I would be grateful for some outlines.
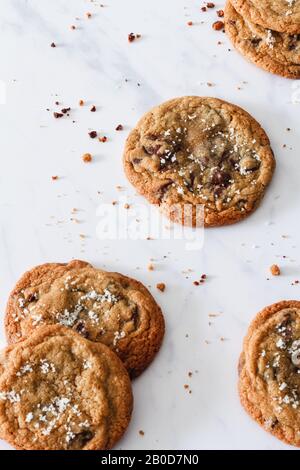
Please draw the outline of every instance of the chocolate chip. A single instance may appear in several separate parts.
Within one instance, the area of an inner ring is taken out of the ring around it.
[[[216,170],[213,174],[212,176],[211,183],[214,185],[218,186],[227,187],[229,184],[231,178],[230,174],[222,170]]]
[[[76,324],[75,329],[81,336],[82,336],[87,339],[89,338],[89,332],[86,330],[85,325],[82,321],[80,321]]]
[[[153,155],[158,154],[159,150],[160,150],[161,146],[160,144],[156,145],[152,145],[145,147],[147,146],[143,146],[143,150],[149,155]]]
[[[164,184],[162,184],[158,192],[158,197],[160,200],[160,201],[162,200],[170,185],[174,184],[170,181],[171,182],[167,182]]]
[[[251,38],[250,40],[251,44],[255,47],[259,47],[258,46],[262,40],[261,38]]]
[[[66,114],[72,109],[70,107],[66,108],[64,108],[60,111],[64,114]]]
[[[292,317],[289,313],[287,314],[286,315],[284,321],[279,325],[278,330],[282,332],[281,333],[285,340],[289,340],[293,337],[293,333],[292,322],[293,321]]]
[[[53,114],[56,119],[61,118],[65,115],[62,113],[54,112]]]
[[[75,435],[70,442],[69,448],[70,447],[73,449],[82,449],[89,441],[93,439],[94,435],[94,433],[88,430],[85,430]]]
[[[38,294],[36,293],[32,293],[31,295],[30,293],[26,300],[26,302],[30,303],[31,302],[38,300]]]
[[[89,136],[93,139],[97,137],[97,132],[95,131],[91,131],[90,133],[89,131]]]
[[[297,46],[300,39],[300,35],[292,35],[294,36],[289,36],[288,46],[288,50],[290,51],[294,50]]]
[[[277,426],[279,422],[278,419],[274,419],[271,425],[272,430],[273,429]]]

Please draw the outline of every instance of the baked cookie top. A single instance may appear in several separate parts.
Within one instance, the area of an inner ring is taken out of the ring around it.
[[[264,69],[275,74],[294,79],[300,78],[300,34],[292,34],[276,32],[253,23],[249,20],[242,17],[231,4],[228,0],[225,9],[225,19],[226,31],[234,45],[243,55],[251,60]]]
[[[121,437],[129,424],[133,402],[130,379],[121,361],[111,350],[101,343],[92,343],[69,329],[56,325],[40,327],[29,338],[9,347],[2,352],[0,363],[0,436],[18,449],[31,450],[97,450],[110,449]]]
[[[71,328],[86,338],[96,342],[102,342],[115,351],[119,356],[132,377],[139,375],[150,364],[161,344],[164,333],[164,320],[159,307],[149,292],[141,283],[117,273],[110,273],[97,269],[84,261],[73,261],[68,264],[46,264],[36,267],[24,274],[9,297],[5,318],[6,331],[9,342],[15,342],[28,335],[36,328],[42,325],[56,323]]]
[[[289,444],[300,446],[300,301],[285,301],[273,305],[260,312],[250,326],[249,330],[244,343],[244,351],[241,357],[240,368],[240,394],[242,403],[250,415],[268,431]]]
[[[236,106],[215,98],[192,96],[174,99],[154,108],[143,117],[128,137],[124,154],[124,163],[126,175],[132,184],[152,203],[160,205],[163,210],[168,210],[171,219],[185,223],[180,217],[173,215],[173,207],[179,207],[185,210],[192,207],[193,211],[192,225],[196,225],[194,215],[197,206],[204,206],[204,226],[215,226],[233,223],[246,217],[255,209],[262,197],[274,171],[275,162],[268,137],[260,126],[247,112]]]
[[[233,5],[244,18],[262,26],[276,31],[294,34],[300,33],[300,0],[230,0]]]

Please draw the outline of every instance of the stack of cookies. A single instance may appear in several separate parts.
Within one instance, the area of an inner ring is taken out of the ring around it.
[[[240,396],[242,404],[249,415],[269,432],[286,443],[300,447],[300,418],[299,414],[300,402],[300,301],[283,301],[266,308],[259,313],[253,321],[250,326],[244,342],[244,349],[240,357],[239,372],[240,376],[239,383]]]
[[[270,72],[289,78],[296,79],[300,78],[300,0],[227,0],[225,11],[225,29],[235,47],[246,57],[262,68]]]
[[[5,323],[7,337],[10,344],[0,357],[0,436],[18,449],[45,450],[97,450],[110,449],[121,437],[129,424],[133,403],[130,378],[138,376],[150,364],[161,345],[164,334],[164,320],[160,309],[149,292],[141,283],[117,273],[109,273],[96,269],[84,261],[74,261],[68,264],[46,264],[33,269],[22,277],[11,294],[8,302]]]

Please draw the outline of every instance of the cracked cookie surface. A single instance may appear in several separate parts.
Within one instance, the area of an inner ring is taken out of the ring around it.
[[[18,449],[29,450],[102,450],[112,448],[124,433],[130,421],[133,402],[130,379],[127,372],[119,358],[104,344],[90,342],[71,330],[57,325],[40,327],[28,338],[10,346],[0,354],[0,436]]]
[[[68,264],[45,264],[34,268],[22,276],[10,296],[7,306],[5,322],[8,342],[18,342],[23,336],[27,336],[39,326],[47,324],[59,324],[71,328],[84,337],[92,341],[104,343],[116,352],[124,363],[132,378],[137,376],[150,364],[161,345],[164,334],[164,320],[161,310],[148,290],[139,282],[117,273],[111,273],[97,269],[84,261],[73,261]]]
[[[258,314],[250,326],[244,342],[244,350],[240,359],[239,370],[240,374],[239,387],[241,402],[245,409],[264,429],[287,443],[300,447],[300,301],[283,301],[266,308]]]
[[[126,174],[129,180],[151,203],[156,204],[173,220],[188,225],[218,226],[234,223],[246,217],[255,210],[263,196],[266,188],[271,180],[275,166],[275,162],[268,137],[260,126],[247,112],[236,106],[215,98],[190,96],[171,100],[153,109],[142,118],[127,139],[124,155],[124,165]],[[204,216],[198,217],[198,206],[204,207]]]
[[[287,78],[296,79],[300,79],[300,34],[294,34],[282,33],[267,29],[254,23],[242,17],[231,4],[229,0],[227,0],[225,11],[225,30],[234,45],[239,52],[260,67],[272,73],[280,75]]]
[[[230,0],[233,5],[236,9],[245,19],[269,29],[280,32],[284,32],[292,34],[300,33],[300,0]]]

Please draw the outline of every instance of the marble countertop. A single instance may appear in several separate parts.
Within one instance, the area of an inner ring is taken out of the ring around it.
[[[195,0],[106,0],[103,7],[97,1],[71,0],[1,0],[0,37],[0,106],[1,128],[0,151],[0,305],[3,317],[7,296],[21,273],[37,264],[81,258],[107,270],[116,270],[136,278],[148,285],[164,311],[167,329],[163,347],[153,365],[134,383],[135,407],[131,426],[117,448],[124,449],[289,449],[266,433],[248,417],[240,406],[237,391],[237,362],[248,323],[261,308],[275,301],[300,298],[300,285],[291,285],[300,275],[299,213],[300,199],[299,185],[300,173],[299,138],[300,84],[264,72],[249,63],[233,50],[225,34],[212,30],[211,23],[217,19],[215,10],[203,13],[199,10],[203,3]],[[121,209],[126,196],[131,207],[127,212],[130,217],[136,217],[135,208],[147,204],[127,182],[122,169],[121,156],[126,137],[141,115],[151,107],[170,98],[183,95],[203,95],[219,97],[242,106],[258,120],[269,134],[277,161],[276,175],[262,205],[248,220],[234,226],[200,232],[201,249],[191,251],[184,240],[120,240],[104,239],[100,223],[101,209],[116,199]],[[88,132],[95,129],[109,138],[106,143],[90,140]],[[280,264],[282,276],[267,281],[272,263]],[[52,112],[71,106],[70,116],[55,120]],[[88,151],[94,156],[93,163],[84,165],[80,157]],[[206,283],[196,288],[192,283],[204,273],[208,276]],[[127,38],[129,32],[140,33],[142,37],[129,45]],[[158,282],[164,282],[168,288],[161,294],[155,287]],[[5,344],[3,322],[1,322],[1,341]],[[115,132],[117,124],[123,124],[124,131]],[[87,103],[81,109],[78,104],[81,98]],[[146,269],[150,262],[155,266],[153,272]],[[89,112],[92,105],[98,107],[95,113]],[[86,11],[92,13],[90,20],[85,17]],[[1,441],[1,449],[8,449],[7,445]],[[222,7],[224,2],[216,2],[217,7]],[[191,394],[183,387],[190,385]]]

